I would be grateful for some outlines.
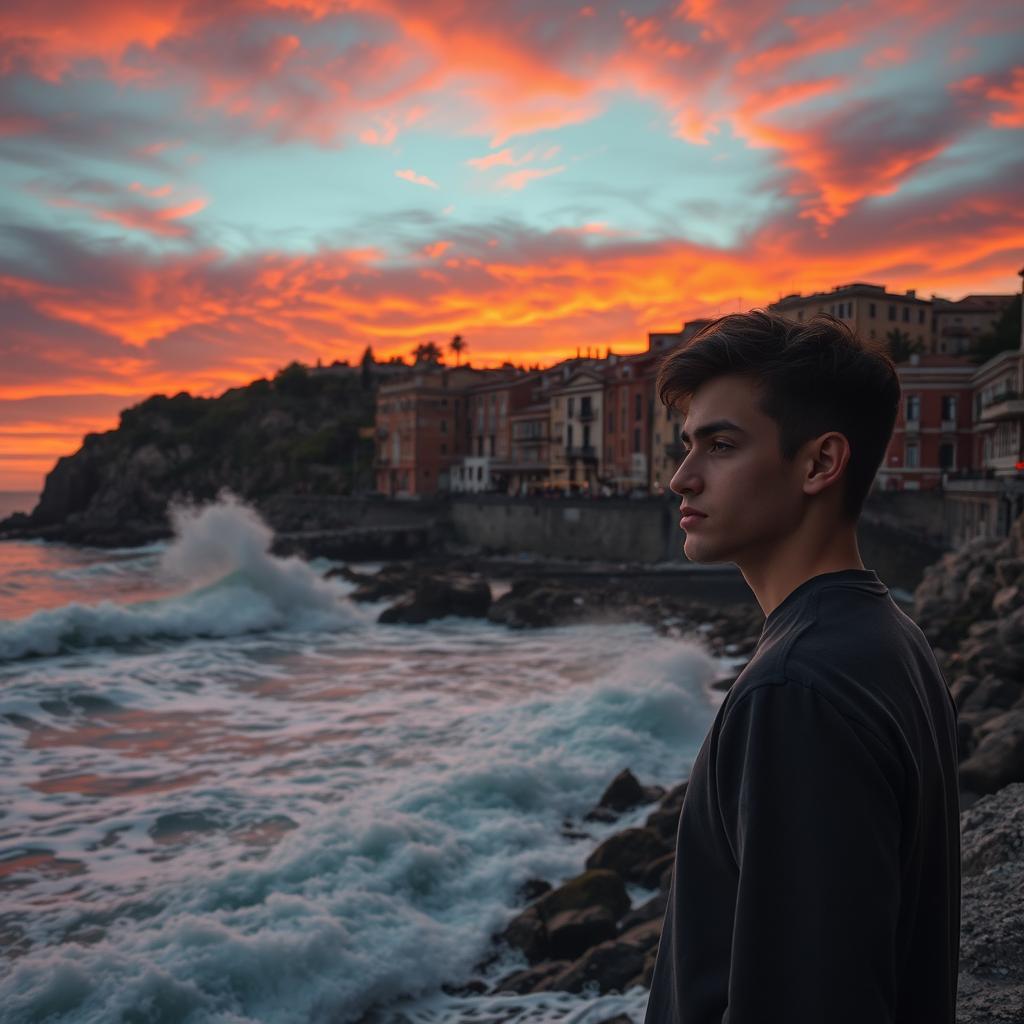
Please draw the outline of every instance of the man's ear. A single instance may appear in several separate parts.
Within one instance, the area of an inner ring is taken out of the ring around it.
[[[807,443],[804,463],[806,468],[803,484],[803,492],[809,494],[817,494],[834,485],[840,480],[849,460],[850,448],[848,439],[840,432],[828,432]]]

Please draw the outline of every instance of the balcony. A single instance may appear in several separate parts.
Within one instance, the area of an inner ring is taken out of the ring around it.
[[[905,425],[905,432],[909,434],[916,434],[920,432],[920,418],[915,418],[906,420]]]
[[[590,422],[594,420],[596,414],[594,409],[591,407],[585,407],[580,409],[576,418],[581,422]]]
[[[594,446],[586,445],[584,446],[566,446],[565,452],[568,459],[578,459],[586,461],[597,461],[597,454]]]
[[[1019,392],[1012,390],[1007,390],[992,398],[983,408],[979,418],[981,422],[996,422],[1005,420],[1024,419],[1024,397]]]

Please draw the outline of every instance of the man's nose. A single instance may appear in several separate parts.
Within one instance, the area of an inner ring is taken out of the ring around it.
[[[681,497],[691,494],[699,493],[702,489],[702,483],[699,476],[690,466],[688,456],[680,464],[669,483],[669,489]]]

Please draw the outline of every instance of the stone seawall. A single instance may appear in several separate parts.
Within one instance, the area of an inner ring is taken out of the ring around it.
[[[678,527],[677,502],[658,499],[526,499],[481,495],[470,497],[452,497],[449,513],[453,536],[458,543],[499,551],[524,551],[548,556],[610,561],[655,562],[682,558],[681,547],[682,535]]]

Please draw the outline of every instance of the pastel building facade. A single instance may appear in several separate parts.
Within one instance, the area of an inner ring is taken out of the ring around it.
[[[890,293],[884,285],[857,282],[834,287],[831,291],[802,296],[797,292],[769,305],[769,309],[797,322],[804,322],[820,312],[827,313],[845,322],[863,341],[884,344],[890,332],[898,331],[912,343],[918,343],[925,354],[935,351],[932,319],[932,301],[919,298],[913,288],[901,293]]]

